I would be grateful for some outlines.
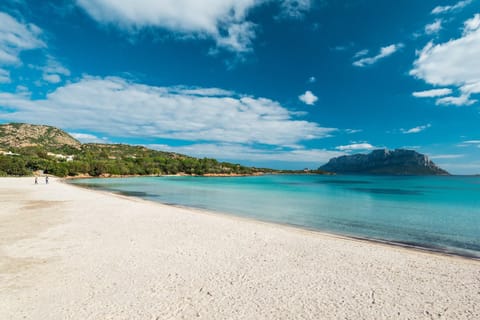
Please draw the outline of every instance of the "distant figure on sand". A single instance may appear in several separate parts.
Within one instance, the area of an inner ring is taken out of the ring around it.
[[[38,184],[38,177],[35,177],[35,184]]]
[[[50,183],[49,182],[49,177],[47,176],[46,175],[45,180],[46,184]]]

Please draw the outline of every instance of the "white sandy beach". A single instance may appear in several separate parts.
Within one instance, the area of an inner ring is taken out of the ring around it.
[[[0,178],[0,319],[320,319],[480,319],[480,262],[345,238],[220,215],[203,213],[71,186],[54,179],[46,186],[42,178],[39,185],[34,185],[33,178]]]

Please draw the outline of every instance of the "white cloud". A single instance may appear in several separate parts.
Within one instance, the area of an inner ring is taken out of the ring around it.
[[[445,162],[446,163],[441,162],[437,162],[437,165],[441,167],[454,174],[465,174],[469,175],[473,173],[474,174],[480,174],[480,162],[476,161],[469,160],[465,162],[455,162],[451,163]]]
[[[440,14],[447,13],[462,9],[471,3],[474,0],[462,0],[464,1],[460,1],[454,5],[444,6],[438,6],[433,9],[431,13],[434,14]]]
[[[171,87],[169,88],[170,92],[175,93],[196,96],[214,97],[216,96],[220,97],[224,96],[234,96],[235,94],[234,92],[217,88],[200,88],[194,87],[179,86],[175,87]]]
[[[61,77],[57,74],[44,74],[43,77],[44,80],[48,82],[56,84],[57,83],[61,82]]]
[[[369,52],[369,50],[368,49],[365,49],[361,50],[355,53],[354,58],[359,58],[364,56],[368,54]]]
[[[475,93],[480,93],[480,51],[480,14],[476,14],[475,16],[464,23],[464,31],[462,37],[443,43],[435,45],[431,42],[424,47],[418,54],[418,58],[414,61],[414,68],[410,71],[410,75],[423,80],[431,85],[456,86],[461,92],[460,97],[447,97],[436,100],[438,104],[464,105],[470,105],[476,102],[469,97]]]
[[[211,144],[203,144],[202,143],[183,146],[153,145],[147,145],[147,147],[158,150],[173,152],[202,158],[206,157],[224,160],[242,161],[274,161],[304,163],[320,163],[327,162],[330,158],[339,156],[345,153],[340,152],[318,149],[290,148],[283,148],[271,150],[238,144],[219,143]]]
[[[10,83],[11,81],[10,76],[10,72],[8,70],[2,69],[0,67],[0,83]]]
[[[20,61],[16,54],[10,53],[6,51],[2,48],[0,46],[0,64],[6,65],[7,64],[16,64],[20,62]]]
[[[354,143],[354,144],[338,146],[336,148],[337,150],[344,151],[349,152],[347,151],[362,150],[371,150],[376,148],[372,145],[368,143]]]
[[[86,76],[76,83],[69,83],[48,94],[45,99],[32,100],[28,97],[16,94],[0,93],[0,106],[14,110],[5,113],[0,110],[0,118],[7,120],[49,124],[73,131],[78,130],[95,132],[118,137],[137,137],[164,138],[191,141],[208,141],[249,144],[254,143],[269,145],[294,145],[301,141],[322,138],[330,135],[335,129],[321,127],[315,123],[298,119],[296,115],[276,102],[269,99],[238,95],[218,95],[221,89],[211,89],[214,95],[206,95],[207,89],[197,89],[204,95],[192,94],[190,89],[183,91],[177,87],[157,87],[134,83],[118,77],[101,78]]]
[[[228,27],[227,32],[228,36],[224,37],[218,37],[216,40],[218,45],[233,51],[240,53],[251,51],[252,46],[252,42],[255,37],[254,24],[249,22],[244,22],[240,24],[233,24]]]
[[[436,19],[434,22],[425,26],[425,33],[428,35],[434,34],[439,32],[441,30],[442,26],[442,20],[440,19]]]
[[[448,88],[442,88],[438,89],[434,89],[416,92],[411,93],[414,97],[425,98],[438,97],[448,95],[452,93],[452,90]]]
[[[30,23],[24,23],[5,13],[0,12],[0,65],[17,66],[22,64],[20,57],[22,51],[46,48],[47,46],[40,38],[42,32],[40,28]],[[42,71],[42,78],[51,83],[59,83],[61,80],[61,76],[70,76],[70,71],[64,67],[52,57],[47,55],[46,57],[47,63],[43,66],[28,66],[34,69]],[[6,75],[7,70],[1,69],[4,72],[0,72],[0,82],[11,82],[10,77]],[[44,49],[42,55],[46,54]]]
[[[69,133],[71,136],[83,143],[108,143],[108,139],[106,138],[101,138],[96,136],[92,134],[80,133]]]
[[[304,103],[308,105],[314,105],[315,103],[318,99],[318,97],[314,95],[311,91],[307,90],[305,93],[299,96],[299,100],[300,100]]]
[[[164,28],[172,31],[204,37],[213,38],[219,46],[235,51],[244,52],[250,50],[250,43],[254,35],[253,24],[244,20],[249,10],[259,2],[254,0],[209,0],[205,1],[189,0],[178,1],[174,0],[138,0],[134,1],[124,0],[111,1],[107,0],[77,0],[78,5],[82,7],[89,15],[99,22],[115,24],[122,28],[132,30],[150,26]]]
[[[21,63],[19,56],[22,51],[45,47],[45,43],[41,40],[39,38],[41,31],[38,27],[32,24],[25,24],[20,22],[11,16],[3,12],[0,12],[0,65],[16,65]]]
[[[29,96],[31,93],[28,87],[21,85],[17,85],[16,87],[16,91],[19,95],[20,94],[24,95]]]
[[[296,18],[303,18],[304,14],[309,11],[312,5],[313,0],[283,0],[280,1],[281,11],[280,17]]]
[[[255,37],[255,25],[247,19],[249,11],[255,7],[270,2],[276,2],[280,9],[280,17],[291,18],[300,18],[310,9],[312,0],[187,0],[138,0],[134,1],[128,0],[76,0],[77,4],[87,12],[92,18],[101,23],[113,24],[129,31],[133,31],[148,27],[157,27],[169,30],[184,35],[213,39],[219,47],[239,53],[249,52],[252,48],[252,42]]]
[[[476,93],[480,93],[480,80],[479,82],[475,82],[468,84],[463,85],[460,89],[463,94],[466,95],[470,96],[472,94]]]
[[[456,159],[461,158],[466,156],[462,154],[441,154],[439,155],[430,155],[429,158],[433,160],[444,159]]]
[[[58,83],[62,81],[62,76],[70,76],[70,71],[59,62],[51,56],[47,56],[47,63],[45,66],[37,67],[37,69],[40,69],[43,73],[43,79],[51,83]]]
[[[480,13],[479,15],[478,13],[474,15],[474,17],[468,20],[464,23],[464,35],[468,35],[468,34],[477,30],[480,28]]]
[[[475,174],[480,174],[480,162],[476,159],[469,159],[466,157],[461,158],[453,159],[445,159],[445,161],[452,161],[450,162],[442,162],[441,163],[442,159],[437,159],[441,161],[436,161],[436,164],[442,168],[453,174],[464,174],[468,175]],[[460,161],[457,159],[462,159]]]
[[[477,102],[477,100],[470,99],[468,95],[460,95],[462,96],[455,97],[449,96],[451,97],[446,97],[438,99],[437,98],[436,104],[439,105],[445,105],[464,106],[468,106],[473,104]]]
[[[353,62],[353,65],[359,67],[363,67],[374,64],[378,61],[389,56],[393,54],[403,47],[404,45],[401,43],[397,43],[399,44],[394,44],[384,47],[381,48],[379,53],[375,56],[371,57],[366,57]],[[364,52],[364,50],[362,50],[355,55],[354,58],[359,58],[358,54]],[[367,53],[360,55],[363,56]]]
[[[431,124],[427,124],[427,125],[418,126],[410,129],[401,129],[402,133],[407,134],[419,133],[431,127]]]
[[[476,147],[480,148],[480,140],[466,140],[468,141],[464,141],[457,145],[459,147]]]
[[[411,146],[406,145],[408,146],[403,146],[399,149],[415,149],[413,150],[417,149],[421,149],[421,146],[417,146],[413,145],[414,146],[410,145]]]
[[[342,52],[340,51],[345,51],[350,47],[343,45],[340,45],[336,46],[330,49],[333,51],[335,51]]]
[[[349,134],[352,134],[361,132],[364,130],[358,129],[345,129],[345,132]]]

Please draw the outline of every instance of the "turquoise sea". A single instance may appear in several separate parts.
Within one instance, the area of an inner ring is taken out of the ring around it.
[[[269,175],[256,177],[151,177],[73,180],[72,183],[92,188],[106,190],[168,204],[204,209],[266,221],[291,225],[343,235],[395,243],[467,256],[480,258],[480,177],[447,176],[417,177],[291,175]]]

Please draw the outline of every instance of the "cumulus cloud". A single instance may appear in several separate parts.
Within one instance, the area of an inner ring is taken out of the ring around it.
[[[126,0],[76,0],[77,4],[87,12],[92,18],[101,23],[113,24],[127,30],[136,30],[146,27],[160,27],[177,33],[212,39],[216,42],[217,46],[239,53],[251,51],[252,47],[252,42],[255,37],[255,25],[247,19],[249,11],[255,7],[270,2],[276,2],[280,8],[280,16],[288,18],[300,18],[311,6],[311,0],[205,0],[201,1],[195,0],[138,0],[134,1]]]
[[[401,132],[405,134],[410,134],[419,133],[431,127],[431,124],[427,124],[425,125],[419,126],[409,129],[401,129]]]
[[[19,56],[22,51],[35,49],[45,47],[45,43],[39,38],[42,30],[33,24],[24,24],[8,14],[0,11],[0,65],[17,65],[21,63]]]
[[[414,63],[414,67],[410,72],[411,75],[432,85],[453,86],[457,87],[461,94],[457,97],[445,97],[437,100],[437,104],[466,105],[471,105],[477,101],[470,98],[472,94],[480,93],[480,51],[480,14],[476,14],[475,16],[464,23],[464,31],[462,37],[440,44],[428,43],[423,49],[418,52],[418,56]]]
[[[415,97],[421,98],[425,98],[438,97],[448,95],[452,93],[452,90],[448,88],[441,88],[439,89],[434,89],[422,91],[414,92],[411,94]]]
[[[338,146],[335,148],[338,150],[347,152],[351,151],[364,150],[371,150],[376,148],[372,145],[368,143],[354,143],[354,144]]]
[[[380,60],[389,56],[393,54],[403,47],[404,45],[401,43],[397,43],[399,44],[394,44],[387,46],[381,48],[379,53],[375,56],[362,58],[353,62],[353,65],[359,67],[363,67],[374,64]],[[368,52],[368,51],[363,50],[358,52],[357,52],[354,58],[358,58],[364,56],[369,53]]]
[[[314,105],[315,103],[318,99],[318,97],[314,95],[311,91],[307,90],[305,93],[299,96],[299,100],[300,100],[304,103],[308,105]]]
[[[442,6],[438,6],[433,9],[431,13],[434,14],[442,14],[452,12],[463,9],[465,7],[471,3],[472,3],[473,0],[465,0],[457,2],[455,5]]]
[[[294,145],[301,141],[322,138],[330,135],[335,129],[322,127],[315,123],[303,120],[275,101],[266,98],[246,96],[235,94],[220,95],[221,89],[206,89],[198,88],[182,89],[178,87],[157,87],[134,83],[118,77],[101,78],[86,76],[79,81],[62,86],[47,95],[45,99],[33,100],[25,95],[0,93],[0,117],[4,120],[51,124],[74,132],[78,130],[95,132],[118,137],[140,137],[174,139],[188,141],[221,142],[249,144],[254,143],[269,145]]]
[[[428,35],[434,34],[439,32],[441,30],[442,26],[442,20],[440,19],[436,19],[434,22],[425,26],[425,33]]]
[[[205,1],[189,0],[180,1],[172,0],[139,0],[135,1],[123,0],[114,1],[102,0],[77,0],[78,5],[84,9],[89,15],[99,22],[114,24],[122,28],[131,30],[146,27],[159,27],[180,33],[212,38],[216,41],[218,45],[233,51],[242,52],[248,51],[254,34],[252,22],[245,21],[246,13],[258,2],[254,0],[209,0]]]

